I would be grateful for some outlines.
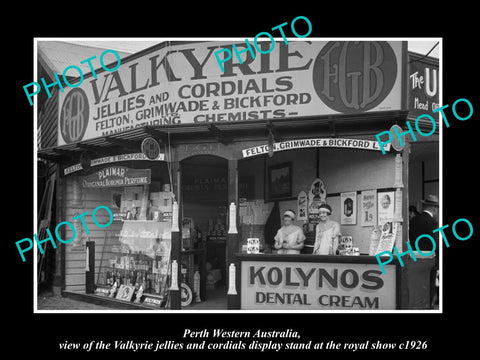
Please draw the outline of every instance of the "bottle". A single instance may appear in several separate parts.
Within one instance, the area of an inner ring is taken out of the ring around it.
[[[156,274],[155,275],[155,293],[158,294],[160,293],[160,274],[158,273]]]

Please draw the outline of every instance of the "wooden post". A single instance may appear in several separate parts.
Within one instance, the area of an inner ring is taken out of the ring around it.
[[[230,265],[235,264],[235,286],[237,294],[228,294],[227,307],[229,309],[240,309],[240,267],[235,255],[239,250],[239,241],[236,226],[234,231],[232,231],[229,220],[229,232],[227,237],[226,256],[226,270],[225,274],[230,274]],[[236,205],[236,222],[238,225],[238,160],[228,160],[228,197],[229,211],[232,203]],[[229,275],[227,275],[227,290],[231,287]]]
[[[86,281],[86,294],[90,294],[95,292],[95,287],[96,289],[95,282],[95,241],[86,241],[86,265],[85,269]]]
[[[171,184],[175,195],[175,200],[178,204],[179,210],[177,214],[172,214],[172,225],[174,222],[173,216],[176,216],[178,226],[175,230],[172,226],[171,239],[171,251],[170,260],[172,264],[176,261],[177,267],[176,274],[173,274],[174,270],[172,266],[172,276],[176,276],[176,282],[178,285],[178,289],[170,289],[170,306],[172,310],[181,310],[181,293],[180,289],[181,283],[181,237],[180,230],[181,226],[180,195],[180,183],[181,185],[179,162],[172,162],[171,164],[172,178],[173,184]]]
[[[402,249],[408,249],[406,244],[409,238],[409,185],[409,155],[411,147],[409,142],[406,142],[402,155],[402,179],[403,183],[402,196],[403,207],[402,212],[403,221],[402,232]],[[397,286],[397,292],[401,292],[397,296],[397,309],[404,309],[408,308],[409,299],[408,284],[408,264],[410,261],[410,257],[405,263],[406,265],[400,269],[401,276],[396,278],[400,278],[400,282]],[[395,265],[400,267],[400,264]]]

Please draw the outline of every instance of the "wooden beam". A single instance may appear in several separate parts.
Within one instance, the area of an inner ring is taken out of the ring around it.
[[[328,123],[330,132],[330,136],[332,137],[336,137],[336,134],[335,121],[334,121],[330,119],[329,118]]]
[[[64,155],[71,155],[75,154],[75,151],[69,150],[67,150],[56,148],[51,149],[56,153]]]
[[[116,145],[139,152],[141,151],[140,144],[134,141],[121,139],[114,138],[107,136],[103,138],[105,139],[104,140],[111,144]]]
[[[167,136],[165,133],[148,126],[144,128],[144,131],[151,136],[164,143],[168,142],[167,141]]]
[[[97,154],[101,154],[102,152],[106,152],[99,146],[92,145],[79,143],[75,145],[80,149],[87,150],[93,152]]]
[[[71,151],[55,148],[52,150],[56,153],[60,154],[65,160],[66,161],[72,161],[70,160],[75,159],[79,158],[79,153],[74,151]],[[61,161],[56,161],[59,162]]]
[[[218,127],[213,124],[208,124],[207,127],[209,131],[213,134],[217,141],[218,141],[223,144],[227,144],[229,142],[225,139],[224,135],[220,129],[218,129]]]
[[[37,156],[38,157],[54,163],[62,163],[66,162],[67,159],[63,156],[55,155],[51,155],[38,153]]]

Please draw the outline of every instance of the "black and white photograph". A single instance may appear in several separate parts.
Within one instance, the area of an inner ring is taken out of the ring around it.
[[[54,227],[60,250],[44,244],[38,252],[36,311],[104,309],[139,311],[329,311],[440,311],[440,297],[431,300],[430,273],[437,268],[435,256],[405,261],[405,266],[417,275],[399,277],[405,270],[396,259],[384,265],[388,274],[364,277],[363,272],[380,273],[382,259],[369,255],[372,221],[357,223],[357,195],[367,190],[377,192],[379,224],[393,223],[393,187],[400,186],[403,218],[394,225],[403,228],[401,243],[409,241],[409,208],[414,207],[421,212],[424,199],[439,197],[439,156],[438,115],[434,125],[425,119],[419,125],[422,132],[433,131],[419,143],[409,135],[394,141],[393,121],[402,131],[419,109],[431,111],[439,107],[439,56],[423,56],[418,51],[441,47],[441,40],[311,40],[258,42],[260,51],[272,50],[256,57],[246,52],[243,66],[231,49],[245,45],[225,40],[199,41],[133,41],[126,39],[57,39],[35,40],[38,78],[51,82],[62,72],[62,83],[35,94],[36,83],[25,89],[29,99],[37,101],[37,166],[44,169],[37,180],[39,233]],[[340,233],[350,239],[356,251],[344,252],[335,236],[331,242],[323,235],[315,241],[329,241],[327,255],[313,255],[307,241],[316,237],[317,226],[328,231],[329,223],[340,223]],[[296,215],[298,193],[310,191],[314,183],[319,203],[331,207],[325,218],[308,207]],[[249,195],[253,220],[239,215],[240,187],[243,196]],[[302,280],[299,263],[307,273],[323,271],[302,286],[287,286],[284,276],[294,285]],[[270,227],[285,235],[282,252],[274,247]],[[251,238],[257,238],[261,251],[251,251]],[[78,308],[68,308],[67,299],[77,301]],[[192,293],[191,299],[184,301],[185,288]],[[226,214],[233,211],[234,225]],[[56,296],[41,297],[47,290]]]
[[[475,45],[462,46],[471,35],[455,39],[434,27],[427,31],[427,18],[412,8],[411,21],[396,22],[394,13],[347,22],[338,13],[336,26],[327,26],[320,15],[297,11],[262,17],[247,7],[215,16],[198,12],[198,19],[188,20],[180,13],[145,11],[144,27],[118,23],[118,32],[75,29],[65,23],[54,31],[41,27],[18,40],[18,77],[9,88],[16,100],[13,115],[7,115],[5,136],[16,141],[5,158],[18,168],[5,165],[4,191],[15,200],[5,201],[8,225],[20,217],[23,223],[8,226],[8,257],[15,265],[6,267],[6,277],[13,280],[14,297],[8,299],[21,319],[13,326],[39,332],[34,346],[47,355],[156,356],[215,356],[237,352],[265,357],[282,352],[318,356],[361,356],[368,353],[429,356],[446,348],[444,329],[451,329],[465,316],[474,288],[471,257],[476,255],[477,212],[468,208],[474,201],[476,178],[471,166],[475,153],[476,94],[454,84],[466,81],[477,84],[473,55]],[[147,16],[159,24],[155,32],[147,31]],[[85,19],[85,25],[98,20],[101,12]],[[399,30],[410,27],[418,36]]]

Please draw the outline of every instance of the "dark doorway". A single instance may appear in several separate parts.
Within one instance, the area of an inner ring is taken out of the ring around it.
[[[182,253],[182,264],[188,274],[184,277],[193,279],[192,274],[197,270],[205,273],[205,278],[206,297],[209,302],[218,302],[218,297],[226,298],[226,249],[227,227],[228,197],[228,160],[219,157],[210,155],[199,155],[184,159],[181,163],[181,179],[182,223],[182,232],[183,244],[188,244],[182,248],[204,249],[203,260],[201,256],[190,255],[187,250]]]

